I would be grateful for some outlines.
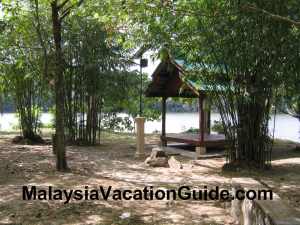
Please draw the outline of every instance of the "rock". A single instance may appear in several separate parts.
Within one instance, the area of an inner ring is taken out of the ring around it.
[[[148,156],[144,162],[147,166],[148,165],[152,159],[149,155],[149,158]]]
[[[172,155],[168,161],[169,167],[175,169],[180,170],[178,169],[183,169],[183,166],[180,161],[179,161],[173,156]]]
[[[151,153],[150,157],[154,158],[159,157],[167,157],[166,153],[161,149],[159,148],[153,148]]]
[[[159,158],[152,159],[148,161],[147,165],[151,166],[152,167],[169,167],[168,160],[168,158],[162,157],[157,157]]]
[[[131,213],[129,212],[125,212],[123,213],[121,214],[123,215],[118,216],[122,219],[126,219],[130,217],[131,215]]]
[[[174,200],[168,200],[166,203],[167,207],[172,207],[176,206],[176,204]]]
[[[168,160],[168,158],[165,152],[162,150],[158,148],[153,148],[155,149],[152,149],[151,155],[145,160],[145,164],[154,167],[169,167]]]

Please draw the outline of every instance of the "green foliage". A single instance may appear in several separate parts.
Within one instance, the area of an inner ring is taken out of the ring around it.
[[[211,128],[211,130],[218,133],[219,134],[225,134],[224,125],[223,127],[222,121],[214,121],[214,125]],[[199,133],[199,128],[191,128],[193,127],[189,128],[188,130],[184,131],[184,133]]]
[[[131,133],[134,129],[134,126],[133,121],[129,118],[131,117],[123,117],[119,116],[115,113],[111,113],[107,114],[104,114],[102,118],[103,123],[102,124],[102,129],[115,132],[116,131],[122,132],[126,132],[130,131]]]
[[[270,110],[276,93],[283,85],[289,86],[289,80],[294,81],[295,75],[299,69],[299,57],[298,53],[299,45],[298,31],[288,23],[276,20],[260,12],[248,10],[246,6],[250,4],[278,15],[290,17],[300,15],[299,10],[295,7],[296,1],[250,1],[246,0],[240,1],[180,1],[144,1],[133,5],[132,1],[128,1],[123,11],[134,14],[126,21],[134,34],[132,38],[137,42],[155,49],[168,49],[171,56],[184,59],[194,67],[190,75],[199,85],[210,85],[212,95],[219,110],[226,135],[232,145],[228,154],[229,162],[237,161],[263,167],[270,161],[270,140],[268,136],[268,123]]]
[[[39,46],[38,38],[34,35],[36,31],[35,23],[33,23],[34,19],[31,6],[28,8],[20,2],[15,2],[5,1],[2,6],[4,13],[3,19],[6,25],[0,36],[2,41],[0,44],[0,58],[2,62],[0,65],[1,87],[1,91],[11,96],[14,100],[20,121],[20,125],[24,138],[34,138],[38,131],[40,123],[39,120],[43,98],[46,97],[47,89],[41,76],[42,64],[42,53],[38,46]]]
[[[132,118],[137,116],[139,108],[139,97],[140,74],[136,72],[129,72],[132,60],[133,45],[126,41],[127,33],[120,30],[118,23],[110,13],[114,10],[112,2],[83,1],[82,7],[77,7],[65,17],[62,26],[62,51],[65,93],[65,118],[67,135],[72,139],[80,138],[95,143],[95,134],[100,133],[101,129],[120,130],[133,130]],[[1,62],[0,67],[1,88],[9,95],[13,96],[19,114],[21,127],[24,135],[33,135],[41,125],[39,119],[42,103],[53,97],[52,88],[55,84],[55,61],[56,57],[53,46],[53,41],[51,9],[51,1],[45,0],[29,0],[25,1],[11,0],[5,0],[0,3],[4,13],[1,19],[1,29],[5,31],[0,34],[1,38],[0,51]],[[153,100],[144,99],[144,115],[149,119],[158,118],[158,112],[152,109]],[[66,1],[65,8],[77,6],[78,1]],[[143,74],[143,84],[147,84],[148,80],[147,76]],[[119,113],[128,113],[129,118],[120,117]],[[57,1],[58,6],[65,1]],[[106,122],[105,117],[110,118]]]
[[[45,128],[50,129],[54,128],[54,123],[41,123],[40,128]]]
[[[140,85],[140,74],[134,71],[130,73],[129,68],[132,64],[130,57],[131,49],[124,49],[119,41],[120,36],[119,32],[107,30],[106,25],[101,21],[88,15],[93,14],[94,10],[88,7],[88,11],[84,11],[78,10],[78,14],[69,17],[67,21],[66,31],[63,36],[66,41],[64,54],[67,61],[67,67],[65,71],[66,114],[66,126],[69,139],[75,142],[77,138],[86,143],[95,144],[96,140],[96,133],[100,134],[101,129],[105,129],[117,131],[133,130],[132,117],[136,116],[138,112],[138,104],[139,88],[135,88]],[[147,109],[145,115],[149,117],[153,117],[152,110]],[[126,112],[130,118],[120,116],[117,114]],[[147,82],[147,77],[143,76],[144,83]]]
[[[220,134],[225,134],[224,125],[223,127],[222,121],[214,121],[214,125],[211,127],[212,131],[216,132]]]
[[[188,130],[184,131],[184,133],[197,133],[195,134],[199,133],[199,128],[191,128],[193,127],[189,128]]]
[[[64,81],[65,119],[67,132],[71,139],[81,138],[94,144],[96,135],[102,129],[113,129],[122,130],[132,128],[132,118],[138,115],[139,111],[140,76],[139,72],[130,72],[133,53],[141,47],[152,50],[162,59],[169,57],[184,59],[192,68],[188,76],[198,84],[211,86],[211,96],[220,113],[225,134],[232,144],[228,156],[229,161],[253,161],[261,166],[270,161],[270,141],[268,137],[268,123],[270,110],[279,95],[283,98],[290,114],[299,118],[299,73],[300,69],[299,52],[300,36],[299,27],[258,10],[249,10],[249,5],[282,17],[297,20],[300,14],[300,1],[267,1],[249,0],[213,1],[205,0],[187,1],[183,0],[171,1],[152,0],[138,1],[129,0],[123,1],[71,1],[66,2],[71,8],[83,3],[64,18],[62,26],[62,62]],[[3,15],[0,19],[0,61],[0,90],[5,91],[14,97],[21,117],[22,126],[34,131],[38,123],[38,110],[45,99],[52,96],[51,89],[54,83],[55,55],[53,49],[52,32],[49,0],[31,1],[4,0],[1,4]],[[154,99],[143,99],[144,116],[152,120],[160,115],[153,107]],[[147,76],[142,76],[144,87],[149,83]],[[123,111],[131,118],[122,118],[118,115]],[[64,1],[58,0],[58,5]]]

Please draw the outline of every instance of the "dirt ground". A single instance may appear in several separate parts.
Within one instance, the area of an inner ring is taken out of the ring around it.
[[[214,225],[233,224],[232,219],[229,214],[229,210],[226,203],[217,201],[117,201],[110,199],[106,201],[102,200],[96,201],[79,201],[73,200],[67,204],[56,201],[22,201],[22,185],[35,185],[40,188],[52,187],[66,189],[84,189],[85,185],[91,188],[97,188],[100,186],[111,186],[115,189],[141,189],[145,186],[152,186],[156,188],[176,188],[185,185],[202,188],[206,185],[210,187],[230,188],[230,178],[240,176],[253,177],[261,181],[271,188],[298,210],[300,211],[300,150],[294,150],[295,144],[288,142],[277,143],[274,153],[273,169],[262,173],[247,171],[237,174],[225,174],[221,172],[221,168],[225,161],[224,158],[199,160],[195,163],[192,159],[177,157],[183,164],[184,168],[180,171],[168,168],[149,168],[140,160],[134,159],[135,146],[133,135],[111,135],[106,134],[101,145],[93,147],[85,147],[71,146],[67,148],[68,161],[71,172],[67,173],[60,173],[55,171],[55,159],[50,145],[39,146],[17,145],[11,143],[12,135],[2,135],[0,139],[0,224],[114,224],[119,225],[128,224],[187,224]],[[158,136],[152,135],[146,137],[147,153],[149,154],[153,146],[158,143]]]

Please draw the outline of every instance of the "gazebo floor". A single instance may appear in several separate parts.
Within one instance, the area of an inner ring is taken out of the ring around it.
[[[190,144],[197,146],[214,147],[221,147],[225,146],[227,142],[224,135],[220,134],[205,134],[204,136],[204,140],[205,141],[201,142],[201,138],[199,133],[181,133],[179,134],[166,134],[166,136],[161,138],[163,139],[162,140],[169,142],[185,143]]]

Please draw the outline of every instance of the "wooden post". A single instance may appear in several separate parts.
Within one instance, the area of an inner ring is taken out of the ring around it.
[[[161,138],[161,142],[162,146],[167,146],[167,143],[165,139],[166,135],[166,97],[163,97],[162,100],[162,127]]]
[[[206,134],[210,134],[210,130],[211,122],[210,124],[211,113],[211,109],[209,104],[207,100],[205,98],[204,101],[204,107],[205,115],[204,113],[205,119],[204,118],[205,125],[205,129],[204,129]]]
[[[196,159],[200,158],[201,156],[202,155],[206,153],[206,147],[204,145],[204,141],[205,123],[204,106],[204,97],[205,96],[201,95],[199,97],[199,124],[200,146],[196,146]]]
[[[211,120],[210,122],[211,118],[211,109],[209,106],[207,113],[207,134],[210,134],[211,130]]]
[[[204,142],[204,134],[205,126],[204,122],[205,124],[204,117],[204,111],[203,107],[204,99],[203,95],[200,95],[199,98],[199,124],[200,140],[202,142]]]

